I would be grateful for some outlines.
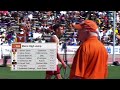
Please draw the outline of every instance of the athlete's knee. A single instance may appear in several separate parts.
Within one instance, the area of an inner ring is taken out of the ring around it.
[[[56,74],[56,78],[58,79],[62,79],[61,74]]]

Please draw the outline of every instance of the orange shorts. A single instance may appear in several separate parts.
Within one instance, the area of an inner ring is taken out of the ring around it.
[[[46,74],[51,75],[55,75],[60,74],[60,69],[57,64],[57,71],[46,71]]]

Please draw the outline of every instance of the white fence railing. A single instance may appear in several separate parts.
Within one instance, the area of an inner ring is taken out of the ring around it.
[[[76,50],[80,47],[78,46],[67,46],[67,54],[75,54]],[[105,46],[106,50],[107,48],[108,54],[113,54],[113,46]],[[116,54],[120,54],[120,46],[115,46],[114,54],[115,53]],[[64,49],[63,51],[61,45],[58,50],[58,51],[60,54],[64,54]]]

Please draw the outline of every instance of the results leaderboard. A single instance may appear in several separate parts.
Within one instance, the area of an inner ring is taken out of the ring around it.
[[[57,61],[56,57],[57,59],[57,44],[55,43],[36,43],[38,44],[32,43],[13,43],[12,46],[12,56],[11,60],[12,58],[11,62],[12,66],[11,67],[11,71],[55,71],[57,70],[56,66],[57,62],[56,59]]]

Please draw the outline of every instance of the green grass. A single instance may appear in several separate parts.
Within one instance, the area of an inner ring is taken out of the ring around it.
[[[120,79],[120,66],[109,66],[108,77],[108,79]]]
[[[0,79],[44,79],[45,77],[45,72],[43,71],[44,72],[40,71],[10,71],[10,68],[8,67],[0,67]],[[108,79],[120,79],[120,67],[118,66],[109,66],[109,72]],[[69,75],[70,69],[69,66],[66,72],[66,79]],[[64,76],[64,72],[65,72],[62,68],[61,71],[62,76]]]

